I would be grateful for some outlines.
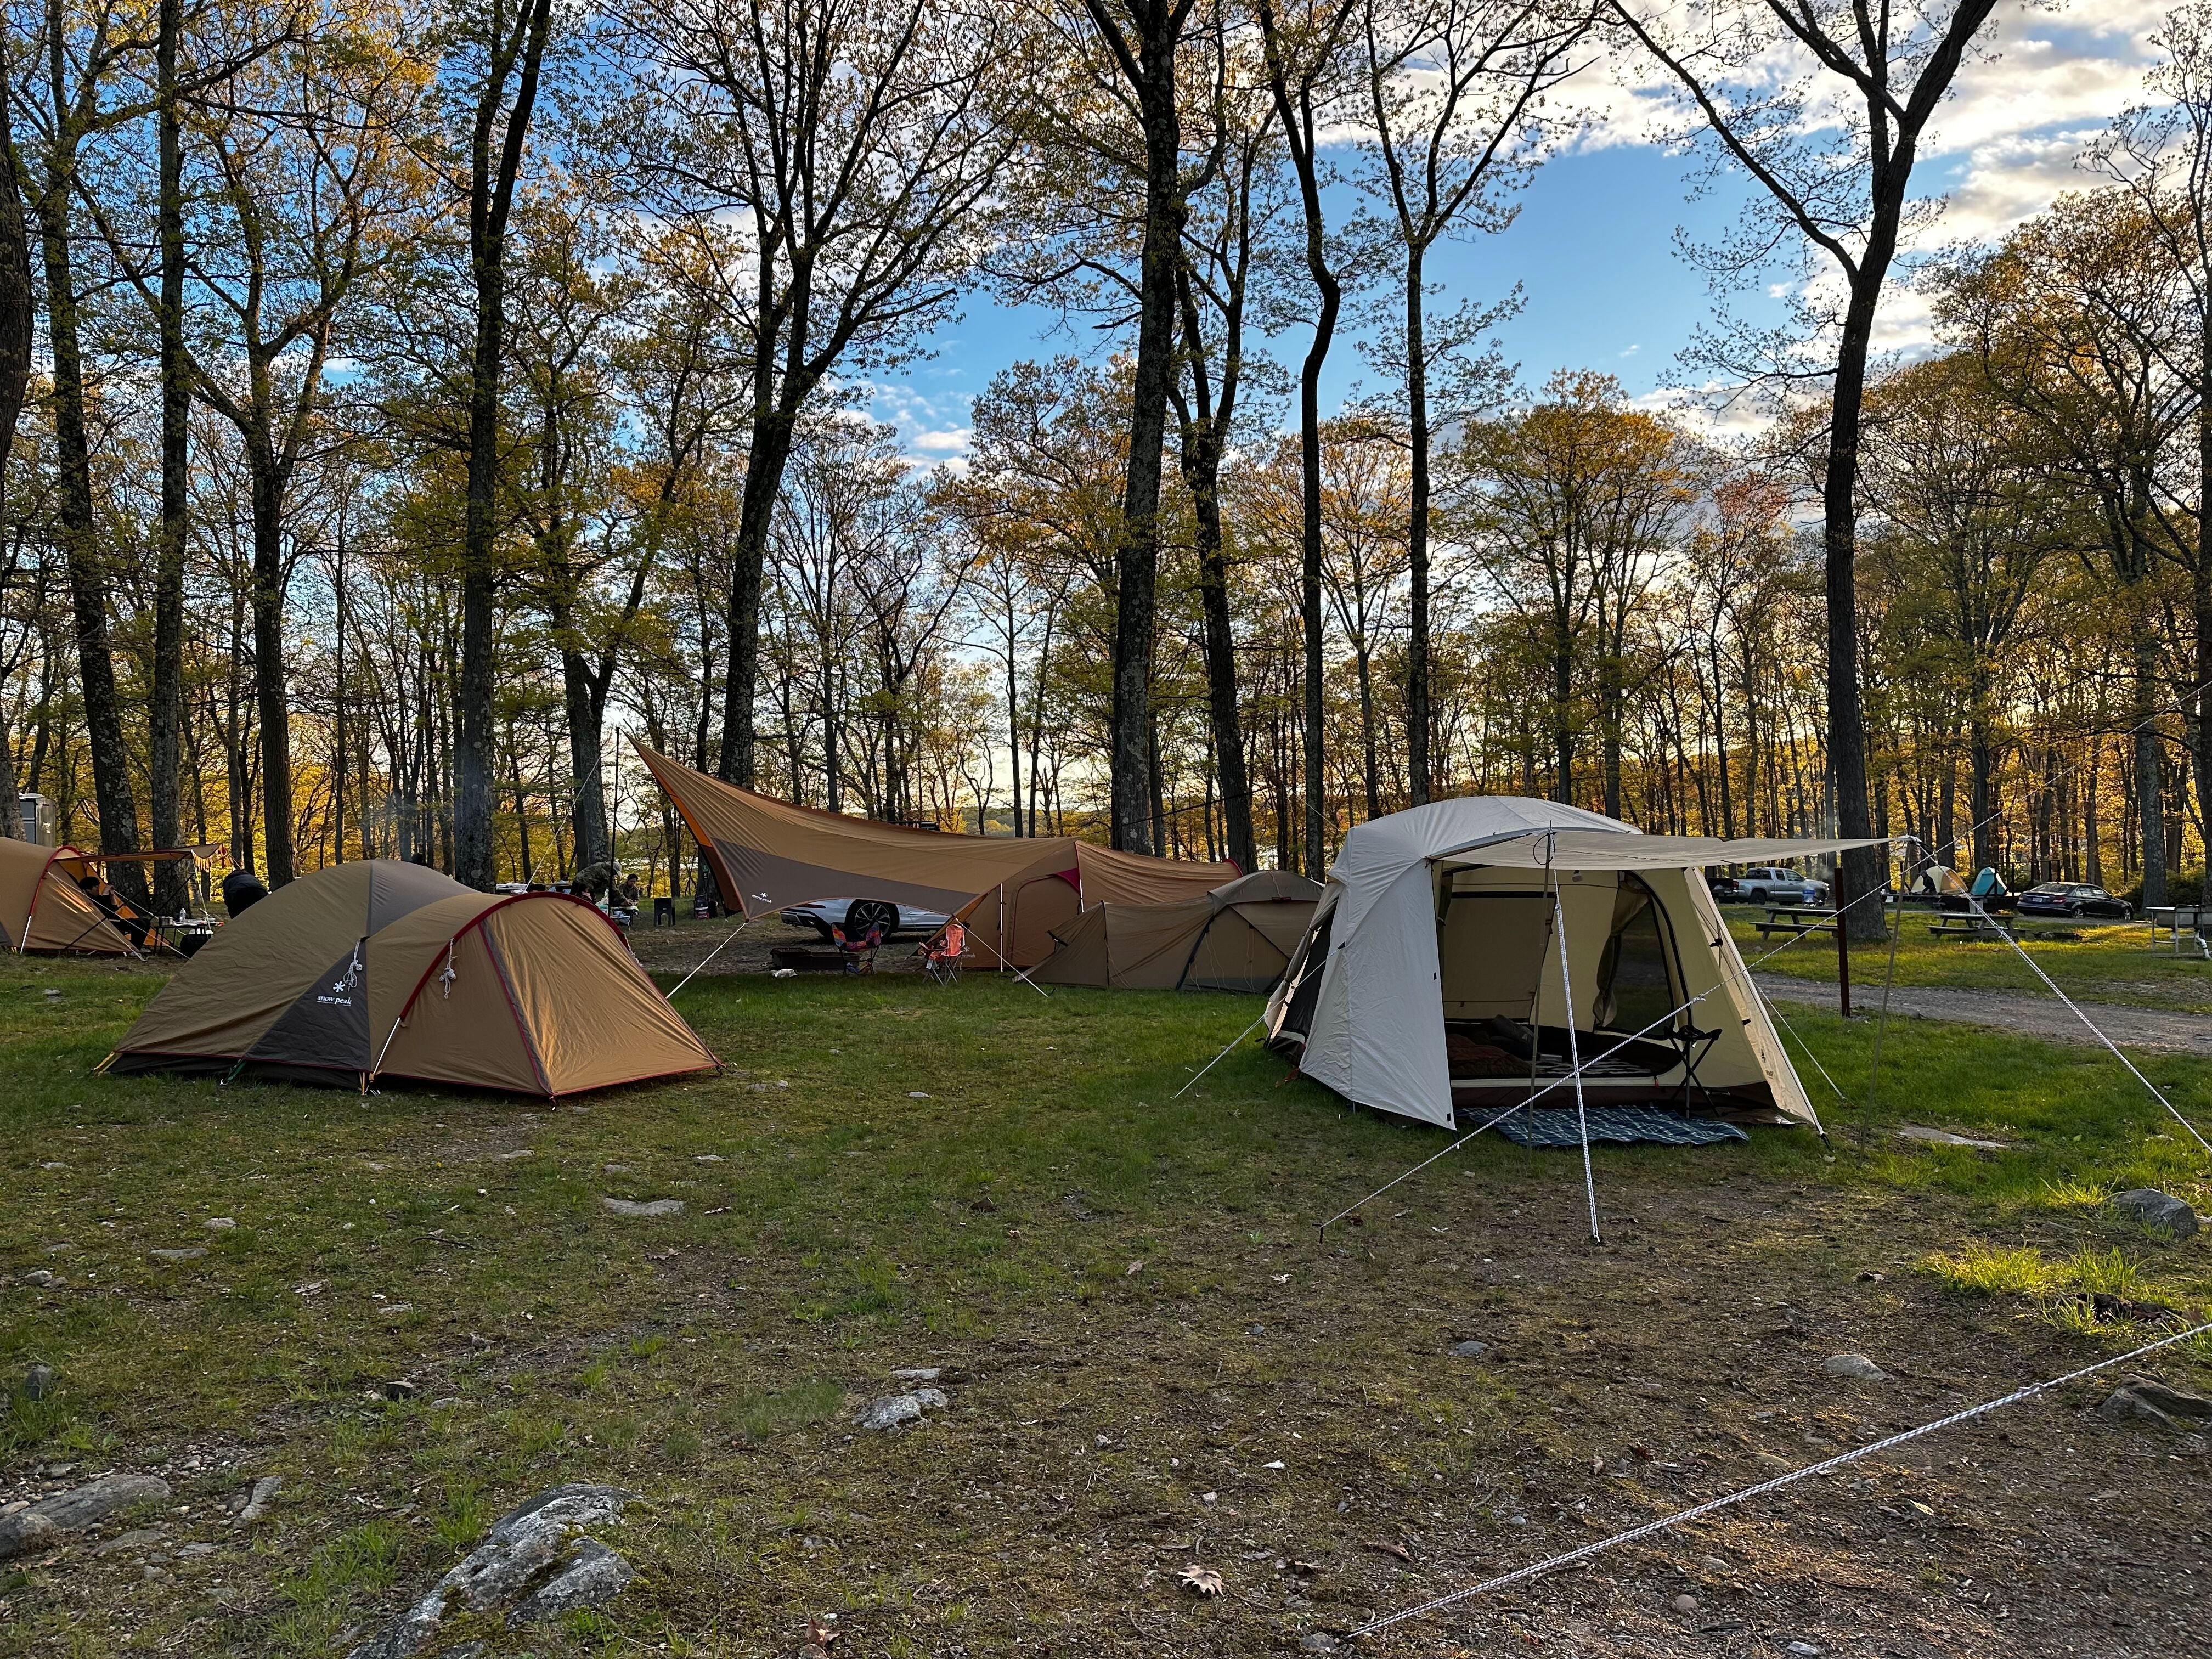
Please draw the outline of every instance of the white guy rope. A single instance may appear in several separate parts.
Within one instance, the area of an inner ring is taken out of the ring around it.
[[[1365,1623],[1348,1632],[1352,1638],[1371,1634],[1482,1595],[1505,1589],[1699,1518],[1812,1476],[1824,1474],[1914,1439],[2027,1400],[2103,1370],[2127,1363],[2212,1331],[2212,1322],[2207,1322],[2046,1381],[2040,1382],[1886,1438],[1579,1547],[1576,1549]]]
[[[2187,1130],[2207,1153],[2212,1153],[2212,1143],[2189,1121],[2079,1006],[2075,1005],[2024,949],[2014,937],[1994,921],[1975,897],[1969,894],[1966,900],[1976,917],[2006,941],[2067,1008],[2106,1047],[2169,1114]]]
[[[1180,1090],[1171,1098],[1179,1099],[1218,1063],[1242,1042],[1245,1036],[1265,1023],[1267,1015],[1264,1012],[1241,1031],[1226,1045]]]
[[[1345,1218],[1452,1152],[1455,1151],[1515,1110],[1531,1106],[1545,1096],[1574,1079],[1579,1073],[1557,1078],[1536,1091],[1525,1100],[1438,1152],[1316,1226],[1324,1236],[1328,1226]],[[1672,1022],[1676,1017],[1724,988],[1729,982],[1729,975],[1724,973],[1713,987],[1667,1012],[1624,1041],[1634,1041]],[[1756,994],[1756,988],[1750,977],[1751,970],[1812,935],[1801,933],[1741,968],[1744,981]],[[1838,909],[1837,916],[1869,897],[1884,895],[1887,888],[1875,888]]]
[[[716,957],[731,943],[749,927],[756,918],[748,915],[736,928],[731,930],[721,942],[671,990],[665,994],[670,1001]]]
[[[1782,1012],[1778,1000],[1754,985],[1754,990],[1765,1009],[1785,1033],[1793,1038],[1841,1102],[1845,1100],[1842,1091],[1814,1051]]]

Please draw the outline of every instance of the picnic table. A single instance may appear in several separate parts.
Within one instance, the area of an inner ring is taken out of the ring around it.
[[[1765,921],[1755,925],[1763,939],[1777,933],[1785,933],[1800,937],[1809,933],[1833,933],[1837,912],[1832,908],[1774,906],[1767,908]]]
[[[1961,915],[1929,923],[1928,929],[1931,935],[1941,938],[2017,938],[2016,927],[1992,918],[1987,921],[1971,915]]]
[[[165,947],[181,956],[190,957],[204,945],[213,936],[220,924],[212,915],[198,915],[179,917],[155,917],[149,921],[149,939],[156,947]]]

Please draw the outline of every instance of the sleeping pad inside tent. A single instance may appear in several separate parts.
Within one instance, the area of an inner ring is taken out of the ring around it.
[[[425,867],[389,860],[344,863],[294,881],[240,914],[182,968],[149,1004],[106,1065],[114,1073],[169,1070],[360,1086],[389,1076],[551,1097],[713,1067],[714,1059],[639,966],[608,921],[587,903],[559,894],[480,894]]]

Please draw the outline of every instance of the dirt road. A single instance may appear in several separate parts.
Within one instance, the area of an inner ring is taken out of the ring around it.
[[[2054,995],[1936,987],[1898,986],[1890,993],[1891,1014],[1973,1024],[2058,1042],[2096,1044],[2098,1040]],[[2080,1001],[2077,1005],[2113,1042],[2124,1045],[2212,1056],[2212,1018],[2184,1012]],[[1765,996],[1836,1010],[1837,995],[1833,983],[1755,973],[1753,979]],[[1869,1015],[1881,1006],[1881,988],[1855,986],[1854,1012]]]

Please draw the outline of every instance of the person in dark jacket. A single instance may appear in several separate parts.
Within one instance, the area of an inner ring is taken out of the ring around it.
[[[222,898],[230,918],[235,920],[255,903],[268,896],[268,890],[262,882],[249,871],[234,870],[223,878],[221,889]]]

